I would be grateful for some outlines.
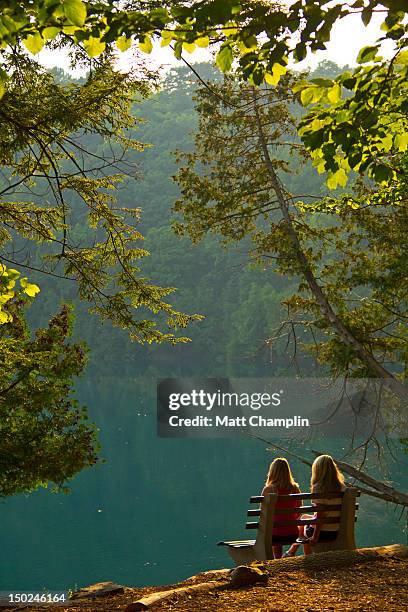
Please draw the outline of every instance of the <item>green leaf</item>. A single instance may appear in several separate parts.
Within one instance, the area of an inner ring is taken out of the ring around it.
[[[40,52],[44,45],[44,40],[38,31],[35,33],[28,36],[23,42],[28,51],[34,55]]]
[[[217,23],[224,23],[228,21],[231,17],[232,13],[232,7],[234,3],[229,1],[223,0],[214,0],[208,3],[207,6],[208,13],[211,19]]]
[[[319,77],[311,79],[310,78],[310,82],[320,87],[326,87],[324,88],[332,87],[333,85],[333,80],[325,78]]]
[[[266,72],[264,75],[264,80],[269,84],[275,86],[279,83],[281,76],[285,74],[287,70],[286,67],[278,63],[274,63],[271,72]]]
[[[231,47],[228,45],[224,45],[217,54],[216,59],[216,64],[222,72],[228,72],[232,66],[233,58],[233,53]]]
[[[275,86],[279,83],[280,77],[279,75],[271,74],[267,72],[266,72],[264,76],[264,78],[265,82],[271,85]]]
[[[245,31],[241,33],[241,39],[245,50],[253,50],[257,48],[258,46],[258,42],[256,36],[249,34]]]
[[[153,46],[151,38],[149,35],[145,35],[143,40],[139,41],[139,47],[142,52],[149,54],[153,51]]]
[[[189,53],[193,53],[196,48],[196,45],[193,43],[191,43],[183,42],[183,49],[184,49]]]
[[[295,50],[294,55],[297,62],[301,62],[306,57],[307,53],[306,45],[304,43],[300,43],[296,46]]]
[[[3,312],[5,311],[0,310],[0,325],[7,323],[12,321],[12,317],[9,313]]]
[[[104,42],[103,42],[98,38],[90,37],[88,40],[84,41],[84,47],[87,53],[90,57],[95,57],[99,55],[104,52],[106,46]]]
[[[373,178],[379,183],[383,183],[387,182],[390,178],[392,178],[393,173],[391,169],[389,167],[382,164],[378,164],[373,168],[370,169],[370,173]]]
[[[201,37],[195,40],[195,44],[199,47],[201,48],[205,48],[209,46],[209,37],[207,36],[203,36],[205,37]]]
[[[64,13],[68,20],[73,24],[79,27],[83,26],[86,20],[87,12],[85,4],[80,0],[65,0],[63,5]]]
[[[372,16],[372,9],[371,7],[367,7],[362,11],[361,16],[361,18],[364,25],[366,26],[370,23]]]
[[[377,54],[379,47],[377,46],[366,46],[361,49],[358,55],[357,59],[357,63],[361,64],[366,63],[374,59]]]
[[[345,187],[347,183],[348,177],[348,176],[344,169],[340,167],[340,169],[333,173],[330,173],[327,180],[327,185],[329,189],[336,189],[336,187],[340,185],[340,186]]]
[[[19,278],[20,274],[17,270],[9,268],[8,269],[4,269],[5,267],[3,266],[3,271],[0,264],[0,268],[1,276],[5,276],[9,278],[7,279],[13,280],[17,280],[15,279]]]
[[[408,65],[408,50],[404,50],[399,52],[395,60],[395,63],[398,65]]]
[[[388,133],[385,137],[381,139],[382,148],[385,152],[389,152],[391,150],[393,143],[393,135],[392,133]]]
[[[339,84],[335,83],[332,88],[328,89],[327,97],[330,102],[334,104],[338,102],[341,98],[341,88]]]
[[[120,36],[120,37],[116,39],[116,44],[119,50],[123,52],[124,52],[130,48],[132,42],[131,38],[126,38],[126,36]]]
[[[161,36],[162,40],[161,43],[161,47],[167,46],[168,45],[172,42],[174,34],[173,31],[164,29],[163,31],[162,29]]]
[[[20,280],[20,284],[24,292],[25,293],[30,297],[35,297],[36,294],[40,292],[40,288],[35,284],[28,283],[27,278],[23,278]]]
[[[150,13],[150,17],[152,20],[161,22],[161,24],[165,24],[169,22],[171,20],[168,12],[165,8],[161,7],[153,9]]]
[[[408,143],[408,132],[403,132],[405,133],[396,134],[394,141],[394,144],[398,151],[403,152],[407,151]]]
[[[62,26],[62,32],[69,35],[70,36],[74,36],[78,30],[78,27],[74,25],[69,24]]]
[[[174,46],[174,54],[177,59],[179,59],[181,58],[182,50],[182,41],[177,41]]]
[[[60,30],[59,28],[55,27],[47,27],[42,30],[42,35],[44,39],[49,40],[53,39],[59,34]]]
[[[360,163],[362,159],[362,154],[360,150],[357,149],[348,155],[348,161],[351,168],[357,170],[359,167]]]
[[[307,106],[308,105],[313,101],[314,97],[314,93],[313,88],[305,88],[301,93],[301,102],[303,106]]]
[[[286,66],[284,66],[278,63],[274,63],[273,66],[272,71],[274,75],[283,76],[285,73],[286,75],[287,70]]]
[[[292,90],[295,93],[299,92],[308,87],[308,82],[304,80],[300,80],[293,85]]]

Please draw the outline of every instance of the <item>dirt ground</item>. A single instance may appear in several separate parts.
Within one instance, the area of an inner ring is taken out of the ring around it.
[[[326,611],[347,612],[408,612],[408,558],[380,557],[349,564],[340,562],[334,567],[320,567],[317,563],[306,565],[301,558],[266,562],[256,565],[269,576],[267,584],[233,589],[229,587],[227,574],[207,573],[199,574],[184,582],[166,587],[126,588],[123,594],[102,597],[91,600],[72,601],[69,607],[44,607],[2,608],[8,610],[23,609],[28,612],[51,610],[62,612],[111,612],[125,609],[128,604],[155,592],[214,580],[214,587],[207,590],[175,594],[149,608],[154,612],[176,611],[185,612],[229,612],[233,610],[257,612],[317,612]]]

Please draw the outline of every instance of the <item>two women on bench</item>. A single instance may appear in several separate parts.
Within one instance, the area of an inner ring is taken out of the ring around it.
[[[312,515],[301,515],[297,512],[279,515],[279,508],[296,508],[300,502],[295,498],[291,500],[281,500],[277,499],[275,521],[306,519],[327,519],[327,523],[303,526],[273,526],[273,553],[275,559],[282,557],[283,544],[291,543],[289,550],[283,556],[294,556],[300,544],[296,542],[300,538],[307,538],[303,543],[305,554],[310,554],[313,546],[319,542],[334,540],[337,536],[339,525],[330,523],[334,519],[338,521],[340,510],[323,511],[319,510]],[[340,493],[345,490],[344,478],[330,455],[321,455],[314,462],[312,466],[311,487],[311,493],[325,494]],[[286,495],[300,492],[299,486],[293,478],[289,464],[285,458],[277,458],[271,463],[262,495],[273,493],[280,495]],[[326,505],[341,505],[341,497],[337,498],[316,500],[319,506]]]

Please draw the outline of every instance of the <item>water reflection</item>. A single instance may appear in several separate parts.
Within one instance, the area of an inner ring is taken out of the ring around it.
[[[5,500],[0,506],[2,529],[1,590],[60,589],[64,589],[104,580],[114,580],[127,585],[166,584],[182,579],[201,570],[228,566],[230,562],[224,550],[214,546],[218,540],[248,536],[243,528],[248,497],[261,489],[268,463],[272,457],[261,442],[249,439],[159,439],[156,434],[155,381],[94,381],[81,385],[78,394],[101,429],[102,453],[106,462],[79,475],[71,484],[72,492],[68,495],[55,495],[46,490]],[[357,530],[357,543],[366,546],[403,541],[402,526],[393,508],[370,498],[362,498]],[[308,468],[293,462],[294,473],[303,488],[308,487]]]

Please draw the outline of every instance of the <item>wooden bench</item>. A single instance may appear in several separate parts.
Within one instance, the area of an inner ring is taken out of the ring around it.
[[[259,517],[259,522],[246,522],[246,529],[257,529],[257,536],[255,540],[218,541],[218,545],[228,546],[228,552],[237,564],[245,564],[257,560],[273,559],[272,547],[273,543],[272,531],[274,526],[303,525],[321,523],[335,525],[339,525],[337,538],[329,542],[322,542],[313,546],[313,552],[325,552],[331,550],[355,550],[354,528],[358,506],[356,501],[361,492],[349,486],[344,493],[322,494],[303,493],[279,496],[280,500],[296,498],[300,504],[296,507],[275,509],[278,495],[273,493],[265,496],[254,496],[250,498],[250,503],[260,503],[260,508],[248,510],[247,515],[251,517]],[[275,520],[275,514],[283,515],[296,513],[305,514],[311,514],[319,510],[324,511],[340,511],[340,517],[330,517],[317,519]],[[341,505],[332,504],[312,505],[302,505],[302,500],[317,501],[321,499],[334,499],[342,498]],[[287,545],[294,541],[288,539]]]

